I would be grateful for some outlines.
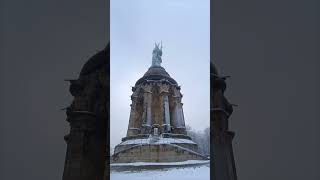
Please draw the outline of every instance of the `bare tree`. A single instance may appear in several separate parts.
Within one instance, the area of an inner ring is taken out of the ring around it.
[[[210,156],[210,128],[208,127],[202,131],[196,131],[192,129],[188,124],[186,127],[187,133],[192,139],[194,142],[198,144],[198,151],[203,154],[207,156]]]

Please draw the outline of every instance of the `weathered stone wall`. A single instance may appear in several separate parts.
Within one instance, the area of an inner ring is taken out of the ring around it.
[[[133,92],[131,97],[132,101],[127,136],[133,136],[146,133],[151,133],[150,129],[154,125],[159,127],[159,134],[164,133],[171,132],[177,134],[186,134],[185,125],[181,101],[182,95],[180,92],[180,88],[175,85],[173,85],[159,81],[160,82],[151,82],[137,85],[137,86],[132,88]],[[151,117],[151,127],[148,127],[148,116]],[[167,111],[164,103],[167,99],[168,103]],[[165,131],[165,125],[168,128]]]
[[[193,151],[198,152],[198,146],[196,144],[182,143],[178,143],[180,144],[175,144],[184,148],[185,148],[189,149]],[[129,148],[137,145],[139,144],[135,144],[123,145],[120,144],[116,146],[114,151],[116,152],[114,153],[117,153],[126,149],[130,149]]]
[[[206,159],[206,158],[197,154],[188,151],[180,147],[168,144],[152,145],[137,145],[113,156],[113,163],[119,163],[140,162],[173,162],[189,160],[202,160]],[[189,147],[189,149],[194,149],[193,147]]]

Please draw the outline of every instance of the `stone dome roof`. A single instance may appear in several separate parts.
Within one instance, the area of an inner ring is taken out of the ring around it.
[[[210,66],[210,72],[215,75],[218,75],[218,73],[217,69],[213,63],[211,61]]]
[[[160,80],[164,79],[169,81],[169,82],[173,84],[177,84],[177,82],[172,78],[170,76],[163,67],[159,66],[151,66],[148,70],[144,75],[143,77],[139,79],[136,83],[136,85],[140,84],[148,80]]]
[[[96,54],[91,57],[84,65],[82,68],[81,73],[80,71],[80,76],[87,75],[95,71],[103,66],[105,66],[109,65],[109,59],[108,59],[110,55],[110,48],[109,43],[105,48],[104,50],[100,51]]]

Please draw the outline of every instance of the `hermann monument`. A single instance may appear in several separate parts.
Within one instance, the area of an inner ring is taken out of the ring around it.
[[[156,43],[152,53],[152,64],[143,77],[138,80],[132,90],[131,101],[132,99],[131,109],[126,137],[122,138],[122,142],[116,146],[111,161],[115,163],[148,162],[173,162],[191,160],[208,160],[208,158],[198,152],[198,145],[187,135],[183,110],[183,105],[181,101],[182,97],[178,83],[172,78],[161,65],[162,61],[162,45]]]

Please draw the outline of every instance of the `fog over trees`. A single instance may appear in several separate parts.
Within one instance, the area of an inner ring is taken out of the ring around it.
[[[210,156],[210,127],[208,127],[201,131],[194,130],[188,125],[186,125],[187,133],[192,139],[194,142],[198,144],[198,151],[203,154],[207,156]]]

